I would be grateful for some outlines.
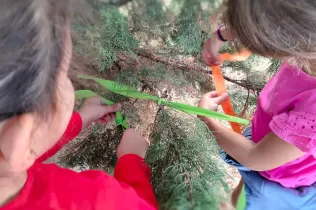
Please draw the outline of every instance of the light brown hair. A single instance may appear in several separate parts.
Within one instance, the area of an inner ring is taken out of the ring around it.
[[[232,32],[241,46],[247,48],[257,54],[268,57],[281,58],[289,59],[301,66],[310,74],[316,74],[316,72],[312,72],[310,65],[315,62],[316,58],[316,0],[228,0],[226,4],[227,10],[224,16],[224,21],[227,26]]]

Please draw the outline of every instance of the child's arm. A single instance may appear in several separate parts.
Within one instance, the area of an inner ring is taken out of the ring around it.
[[[288,143],[276,135],[272,132],[265,136],[260,142],[256,144],[253,142],[248,140],[244,137],[242,135],[238,134],[222,125],[215,120],[205,117],[200,117],[202,121],[204,121],[216,137],[218,143],[221,148],[236,160],[248,168],[257,171],[264,171],[268,170],[273,169],[298,158],[306,154],[293,145]],[[227,95],[217,97],[216,92],[205,94],[202,98],[199,106],[205,108],[213,110],[217,110],[219,104],[226,99]]]
[[[254,142],[250,141],[243,136],[224,126],[212,119],[208,118],[203,118],[203,120],[212,131],[217,140],[218,143],[221,148],[236,160],[243,165],[248,168],[255,171],[265,171],[273,169],[285,164],[298,158],[306,154],[300,150],[295,146],[288,143],[276,135],[272,132],[266,135],[261,141],[256,144]]]
[[[144,160],[148,146],[148,142],[137,132],[131,129],[125,131],[117,151],[118,161],[115,170],[114,177],[123,184],[120,185],[124,188],[131,186],[135,190],[138,195],[154,207],[157,208],[158,206],[150,181],[151,174],[151,170],[146,164]]]
[[[157,209],[158,206],[152,186],[150,182],[151,175],[151,171],[149,167],[145,163],[144,159],[137,155],[131,154],[127,154],[119,159],[115,169],[114,176],[121,184],[122,188],[132,187],[136,191],[137,195],[143,199],[148,203]]]
[[[58,182],[59,186],[68,186],[68,183],[75,184],[75,186],[70,188],[72,192],[70,197],[75,198],[74,205],[82,207],[80,208],[85,210],[84,206],[89,207],[93,206],[93,209],[99,210],[103,209],[120,210],[134,209],[149,210],[155,210],[159,208],[151,185],[149,180],[150,178],[150,169],[145,163],[143,158],[136,154],[125,154],[119,158],[115,170],[113,177],[99,170],[89,170],[80,172],[78,177],[75,171],[64,170],[72,175],[68,179],[64,179],[65,183]],[[140,136],[139,138],[125,138],[126,136],[122,139],[121,143],[126,141],[135,142],[138,146],[140,151],[147,151],[139,143],[144,139]],[[134,153],[138,153],[136,147],[131,147],[127,146],[125,150],[132,148],[130,151],[134,150]],[[65,193],[63,197],[69,204],[69,195]],[[129,135],[134,131],[126,130],[127,134]],[[61,192],[64,192],[61,187]],[[61,175],[60,171],[58,174]]]
[[[93,122],[97,121],[103,123],[107,123],[111,118],[115,118],[113,113],[120,109],[120,105],[118,104],[110,106],[106,106],[101,98],[97,97],[93,97],[86,100],[84,104],[78,112],[74,112],[66,129],[64,133],[58,142],[49,150],[40,157],[39,156],[38,161],[43,162],[45,161],[54,155],[65,145],[75,138],[80,133],[83,128],[90,126]]]

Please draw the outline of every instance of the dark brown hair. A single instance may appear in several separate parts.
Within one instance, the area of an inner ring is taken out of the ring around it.
[[[316,59],[316,0],[227,0],[227,11],[224,16],[224,21],[241,45],[260,55],[279,58],[290,58],[308,69],[309,63]]]
[[[68,30],[70,19],[70,0],[0,0],[0,98],[0,121],[4,120],[17,115],[28,112],[34,112],[45,113],[46,110],[53,105],[56,98],[56,80],[63,56],[64,50],[64,44]]]

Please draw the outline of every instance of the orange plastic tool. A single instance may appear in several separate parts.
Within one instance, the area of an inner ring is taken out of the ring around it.
[[[224,78],[222,74],[221,69],[219,65],[213,65],[212,67],[211,65],[212,71],[212,73],[214,80],[215,87],[218,94],[219,95],[223,94],[223,93],[227,92],[227,88],[226,87]],[[230,61],[241,61],[245,60],[249,58],[251,54],[251,52],[244,50],[239,53],[235,54],[233,54],[225,53],[220,55],[219,58],[221,62],[225,60]],[[221,105],[223,109],[224,113],[232,116],[236,116],[233,106],[229,97],[221,104]],[[231,126],[234,131],[241,134],[241,129],[240,124],[231,122]]]

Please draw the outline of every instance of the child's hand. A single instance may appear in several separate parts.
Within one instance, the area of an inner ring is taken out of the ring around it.
[[[134,154],[139,156],[143,158],[145,158],[145,157],[149,144],[145,138],[138,132],[132,129],[129,129],[124,132],[124,133],[121,141],[118,147],[117,152],[117,157],[118,159],[127,154]]]
[[[222,42],[216,37],[214,37],[218,35],[215,35],[211,38],[207,39],[203,46],[202,55],[204,61],[206,65],[210,66],[215,64],[216,65],[220,65],[220,62],[218,58],[218,54],[220,49],[222,45]]]
[[[206,40],[203,47],[202,54],[203,59],[206,65],[210,66],[215,64],[216,65],[220,65],[221,61],[219,61],[218,57],[219,51],[222,46],[223,43],[218,36],[217,31],[213,33],[213,37]],[[228,33],[229,33],[227,29],[225,27],[221,27],[221,33],[224,39],[225,37],[226,41],[228,39],[230,39]]]
[[[207,109],[214,111],[217,111],[218,107],[221,103],[227,99],[228,95],[227,93],[221,94],[223,95],[218,96],[216,91],[212,91],[212,92],[207,93],[202,96],[198,106],[202,108]]]
[[[109,106],[105,105],[101,97],[93,97],[86,100],[81,108],[78,112],[80,115],[82,119],[83,123],[83,128],[85,128],[89,126],[94,122],[98,122],[105,123],[106,125],[107,122],[115,117],[114,113],[120,109],[122,105],[118,104],[117,104]]]

